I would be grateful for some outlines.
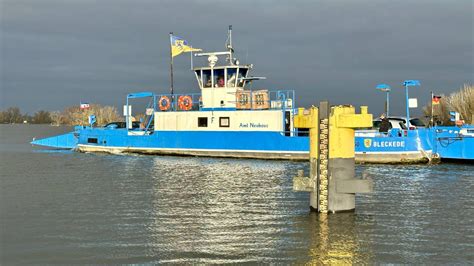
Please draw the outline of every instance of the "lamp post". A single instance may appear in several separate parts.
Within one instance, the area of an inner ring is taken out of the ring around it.
[[[389,117],[389,98],[390,90],[391,90],[389,85],[385,84],[380,84],[376,86],[376,89],[382,91],[382,92],[386,92],[386,108],[385,112],[387,117]]]
[[[410,130],[410,122],[409,105],[409,100],[408,87],[411,86],[420,86],[420,82],[417,80],[405,80],[404,83],[406,95],[406,112],[407,118],[406,116],[407,125],[407,129]]]

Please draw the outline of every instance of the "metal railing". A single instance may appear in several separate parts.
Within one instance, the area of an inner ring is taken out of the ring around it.
[[[241,93],[245,93],[249,96],[244,108],[242,104],[237,98],[237,94],[235,95],[236,99],[233,101],[227,101],[227,103],[231,103],[236,106],[235,110],[284,110],[293,109],[295,105],[295,94],[294,90],[281,90],[262,92],[263,90],[246,90]],[[189,111],[200,111],[203,107],[201,93],[188,93],[186,94],[165,94],[155,95],[155,104],[154,109],[157,111],[187,111],[181,109],[178,101],[180,97],[185,96],[191,97],[192,106]],[[269,98],[265,99],[261,98],[254,100],[260,95],[265,94],[266,92]],[[241,107],[237,108],[240,102]],[[216,107],[214,108],[218,109],[221,107]]]
[[[191,110],[200,110],[202,106],[202,102],[201,95],[200,93],[188,93],[186,94],[165,94],[155,95],[155,105],[157,105],[153,108],[157,111],[185,111],[180,109],[178,101],[179,97],[184,96],[190,96],[192,100],[192,106]],[[160,109],[160,105],[164,103],[160,102],[164,99],[168,101],[169,101],[169,107],[165,109],[167,110],[162,110]]]

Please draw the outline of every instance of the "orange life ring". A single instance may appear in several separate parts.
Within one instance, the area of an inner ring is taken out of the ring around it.
[[[191,97],[187,95],[183,96],[179,96],[178,101],[178,105],[181,110],[187,111],[192,109],[193,102]]]
[[[158,103],[159,107],[160,110],[162,111],[166,111],[170,108],[171,104],[170,99],[166,96],[161,96]]]

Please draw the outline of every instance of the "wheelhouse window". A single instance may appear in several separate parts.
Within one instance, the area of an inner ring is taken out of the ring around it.
[[[236,86],[237,78],[237,68],[227,68],[227,83],[226,81],[227,87],[234,87]]]
[[[245,85],[245,81],[241,79],[247,77],[248,69],[246,68],[239,68],[238,73],[238,81],[237,86],[240,87],[244,87]]]
[[[206,117],[198,117],[198,127],[208,127],[208,118]]]
[[[197,70],[195,71],[197,82],[198,80],[198,85],[201,87],[203,87],[203,83],[201,74],[201,70]]]
[[[214,87],[225,87],[225,80],[224,69],[215,69],[214,72]]]
[[[220,117],[219,120],[219,126],[222,127],[230,127],[230,118],[228,117]]]
[[[202,70],[202,77],[203,87],[208,88],[212,87],[212,79],[211,70]]]

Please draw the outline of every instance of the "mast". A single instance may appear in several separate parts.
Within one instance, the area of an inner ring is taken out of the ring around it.
[[[173,101],[174,88],[173,83],[173,63],[172,46],[173,46],[172,39],[173,32],[170,32],[170,87],[171,101]]]
[[[435,126],[434,125],[434,118],[433,113],[434,109],[433,106],[433,102],[434,94],[432,90],[431,93],[431,112],[430,119],[431,127]]]

